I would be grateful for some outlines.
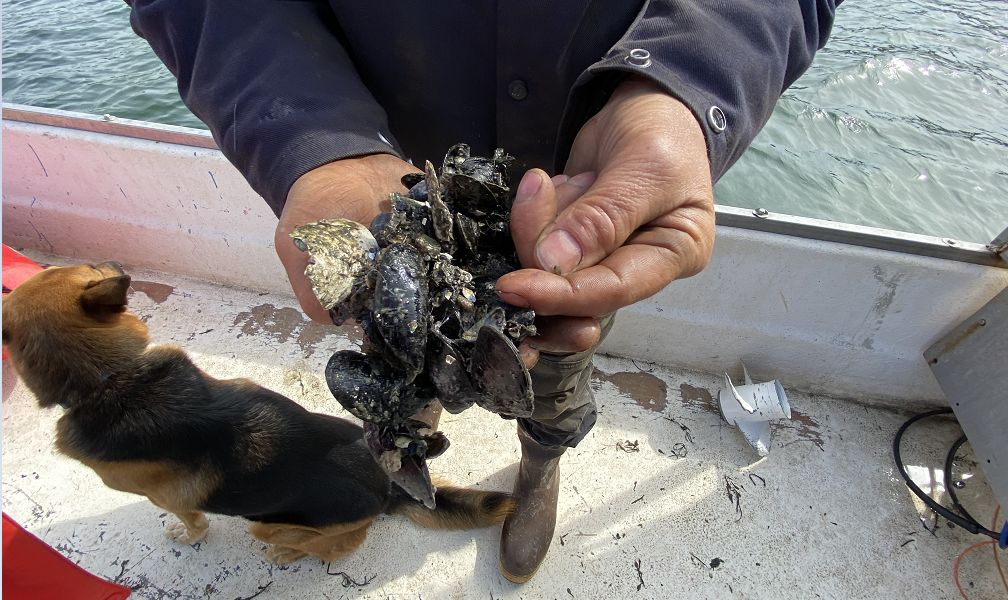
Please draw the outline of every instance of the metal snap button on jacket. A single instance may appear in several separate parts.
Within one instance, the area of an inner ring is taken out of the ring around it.
[[[632,49],[624,60],[629,64],[640,67],[648,67],[651,63],[649,50],[639,49]]]
[[[726,128],[727,124],[727,120],[725,115],[721,109],[717,106],[711,106],[707,113],[707,119],[710,126],[714,132],[719,133],[723,132]]]
[[[508,85],[508,94],[512,99],[517,101],[524,100],[528,95],[528,89],[526,83],[521,80],[513,80]]]

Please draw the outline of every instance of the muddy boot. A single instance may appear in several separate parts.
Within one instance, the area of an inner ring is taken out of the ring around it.
[[[502,531],[500,549],[500,570],[504,577],[513,583],[523,583],[531,579],[544,559],[551,543],[555,528],[559,485],[558,464],[566,447],[548,447],[540,445],[519,428],[518,435],[522,450],[522,456],[514,488],[514,494],[517,505],[515,511],[505,520]]]
[[[423,422],[431,429],[437,431],[439,421],[442,411],[442,404],[437,400],[433,400],[411,418],[415,420]]]

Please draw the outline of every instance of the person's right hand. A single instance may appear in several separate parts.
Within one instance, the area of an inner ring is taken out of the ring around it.
[[[297,226],[327,218],[341,218],[355,221],[368,226],[388,201],[389,193],[395,191],[406,193],[400,179],[405,173],[419,171],[415,167],[393,155],[376,154],[340,160],[316,168],[298,178],[289,190],[285,205],[275,232],[275,249],[285,269],[292,288],[304,312],[313,320],[331,324],[331,319],[316,297],[304,273],[308,263],[308,255],[295,247],[289,233]]]

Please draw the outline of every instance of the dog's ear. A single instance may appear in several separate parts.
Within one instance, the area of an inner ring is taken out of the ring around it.
[[[121,275],[106,278],[92,284],[81,293],[81,302],[85,310],[89,312],[120,312],[124,310],[127,304],[127,295],[131,280],[129,275]]]

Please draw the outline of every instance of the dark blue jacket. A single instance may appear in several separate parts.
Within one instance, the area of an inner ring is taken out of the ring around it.
[[[222,151],[279,215],[290,186],[303,173],[333,160],[374,153],[395,153],[420,165],[427,158],[438,164],[448,146],[463,140],[484,156],[499,146],[521,159],[518,169],[533,166],[561,172],[578,129],[602,106],[616,85],[629,74],[651,79],[691,108],[704,130],[715,181],[738,158],[770,116],[781,93],[804,72],[829,35],[837,0],[594,0],[437,1],[397,0],[132,0],[131,23],[176,77],[183,102],[209,127]]]

